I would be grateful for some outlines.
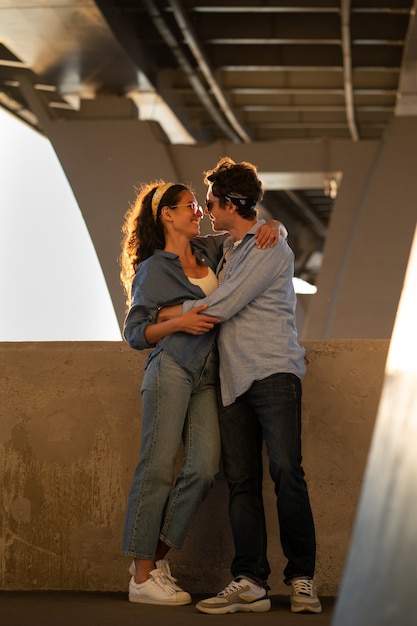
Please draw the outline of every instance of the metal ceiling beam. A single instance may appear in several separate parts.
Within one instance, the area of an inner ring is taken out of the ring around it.
[[[213,95],[219,105],[221,110],[231,126],[242,141],[246,143],[251,143],[251,138],[236,117],[228,103],[222,90],[215,78],[209,63],[196,37],[186,16],[179,0],[168,0],[185,41],[193,55],[210,88]]]
[[[279,37],[269,38],[263,37],[249,38],[227,37],[219,38],[207,38],[208,44],[223,45],[221,44],[230,45],[305,45],[326,45],[341,46],[341,39],[339,38],[326,39],[322,38],[310,38],[306,39],[302,38],[285,38]]]
[[[353,141],[359,141],[359,135],[356,125],[353,99],[352,70],[351,43],[350,40],[350,0],[342,0],[341,7],[341,19],[342,41],[343,64],[344,74],[344,86],[345,96],[346,114],[351,137]]]
[[[304,66],[296,65],[298,66],[290,65],[223,65],[218,68],[222,71],[239,72],[260,72],[258,71],[267,72],[315,72],[342,72],[342,68],[339,66],[328,66],[318,65]]]
[[[313,13],[317,14],[324,13],[340,13],[339,7],[322,7],[292,6],[270,6],[266,7],[258,6],[249,6],[243,5],[235,6],[201,6],[197,5],[191,9],[195,12],[206,13],[260,13]],[[405,8],[375,7],[352,7],[352,13],[387,14],[408,14],[409,10]]]
[[[167,104],[180,115],[190,132],[201,133],[200,141],[226,138],[236,142],[241,141],[215,97],[216,87],[238,122],[253,140],[289,138],[352,137],[352,120],[348,121],[349,110],[361,139],[381,138],[380,128],[386,127],[390,114],[414,115],[417,108],[415,60],[416,36],[405,35],[407,22],[412,23],[417,0],[383,0],[384,7],[374,0],[343,3],[350,8],[346,24],[357,39],[348,41],[352,57],[348,66],[342,52],[342,2],[319,2],[319,7],[304,6],[312,3],[292,1],[284,3],[237,0],[229,0],[164,1],[152,0],[172,34],[175,44],[200,82],[202,98],[213,107],[208,113],[187,74],[154,25],[144,2],[128,0],[97,0],[78,13],[79,0],[65,0],[64,5],[51,0],[36,4],[37,21],[27,20],[30,2],[13,10],[8,0],[3,8],[0,35],[13,45],[13,53],[0,43],[0,88],[3,106],[24,111],[26,104],[19,94],[19,86],[14,79],[17,66],[29,72],[37,91],[42,81],[55,85],[56,93],[48,93],[43,89],[49,107],[56,110],[63,119],[73,119],[66,110],[77,97],[93,97],[96,91],[130,95],[135,86],[145,120],[152,112],[146,103],[151,99],[141,79],[144,68],[158,83],[157,88],[168,97]],[[68,56],[57,54],[64,44],[78,54],[80,72],[78,85],[68,73]],[[265,41],[264,45],[208,45],[208,37],[231,39],[234,35],[243,38],[247,35],[253,42]],[[103,11],[115,37],[130,57],[126,62],[108,38],[97,11],[97,7]],[[289,45],[268,45],[268,39],[293,42]],[[102,37],[111,53],[102,60]],[[91,61],[96,50],[100,52],[96,69]],[[307,28],[310,17],[320,28]],[[15,54],[20,53],[28,65],[20,64]],[[337,130],[334,126],[343,122],[346,130]],[[38,65],[44,57],[50,60],[49,64]],[[338,45],[325,45],[323,41],[337,41]],[[78,20],[67,18],[74,11]],[[309,45],[298,45],[301,41],[309,41]],[[52,17],[55,28],[48,27]],[[75,93],[72,101],[67,94]],[[350,23],[355,19],[355,31]],[[22,32],[22,22],[28,25]],[[46,40],[48,53],[44,54]]]
[[[143,0],[143,3],[147,9],[149,14],[161,36],[177,60],[181,68],[188,79],[194,91],[211,117],[228,138],[235,143],[239,143],[241,138],[234,132],[219,113],[211,100],[210,96],[195,71],[182,51],[178,43],[165,22],[156,4],[153,0]]]
[[[192,11],[204,13],[285,13],[338,13],[339,11],[338,7],[302,7],[280,6],[270,6],[266,7],[258,6],[251,6],[242,5],[238,6],[194,6]]]

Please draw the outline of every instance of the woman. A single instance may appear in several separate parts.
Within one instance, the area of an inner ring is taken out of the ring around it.
[[[215,325],[219,320],[200,314],[204,307],[198,307],[178,318],[156,324],[159,308],[207,296],[218,286],[214,271],[222,254],[223,235],[202,237],[196,240],[203,212],[194,195],[185,185],[161,182],[143,186],[134,204],[126,215],[122,256],[122,279],[129,301],[130,308],[124,324],[124,337],[131,347],[139,350],[153,348],[147,359],[142,385],[142,436],[139,462],[135,470],[128,501],[123,539],[123,554],[133,556],[132,576],[129,586],[129,600],[133,602],[174,605],[191,603],[191,596],[177,585],[164,558],[171,547],[181,548],[191,519],[211,487],[218,469],[220,450],[216,399],[217,377],[217,354],[215,344]],[[179,473],[174,479],[175,460],[182,440],[184,448],[183,464]],[[257,243],[262,246],[271,232],[271,226],[264,226]]]

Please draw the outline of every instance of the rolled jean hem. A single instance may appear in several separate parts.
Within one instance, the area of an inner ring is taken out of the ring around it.
[[[268,587],[267,581],[266,580],[262,580],[250,574],[243,573],[239,573],[238,575],[234,577],[234,580],[238,580],[239,578],[243,578],[259,586],[266,588]]]

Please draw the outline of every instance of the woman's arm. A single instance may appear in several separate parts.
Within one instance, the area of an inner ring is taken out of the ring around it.
[[[280,235],[285,238],[283,239],[287,239],[288,235],[288,231],[282,223],[276,220],[270,220],[258,228],[254,236],[256,241],[257,247],[261,249],[265,249],[268,247],[274,247],[277,243]]]
[[[237,313],[264,291],[273,280],[280,276],[287,281],[286,274],[293,275],[293,253],[283,240],[280,245],[275,248],[269,248],[263,251],[259,250],[253,242],[248,241],[237,253],[237,257],[230,257],[228,264],[233,265],[233,271],[229,273],[226,280],[213,292],[208,296],[200,300],[184,301],[183,306],[183,313],[197,306],[208,304],[207,314],[220,318],[220,322],[224,322]]]
[[[220,321],[216,318],[207,316],[199,315],[200,311],[206,309],[207,305],[198,306],[183,314],[182,313],[182,305],[178,305],[171,307],[167,309],[176,309],[176,315],[158,317],[158,323],[148,325],[144,332],[146,340],[151,344],[155,344],[164,337],[177,332],[184,332],[195,335],[201,335],[213,329],[216,323]]]

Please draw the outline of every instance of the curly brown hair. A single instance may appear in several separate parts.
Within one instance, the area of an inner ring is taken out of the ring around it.
[[[224,206],[226,201],[230,201],[237,206],[237,211],[240,216],[246,219],[253,219],[257,202],[261,202],[263,195],[263,183],[258,179],[257,172],[257,167],[249,162],[243,161],[239,163],[234,162],[230,157],[222,157],[214,168],[205,172],[204,183],[211,186],[212,193],[216,196],[220,198],[220,206]]]
[[[127,307],[130,303],[131,291],[131,285],[139,264],[154,254],[156,249],[165,249],[165,234],[163,225],[160,219],[160,211],[163,206],[171,206],[178,203],[180,195],[190,189],[182,184],[172,184],[160,198],[156,212],[156,221],[152,209],[152,199],[158,187],[167,183],[161,180],[143,184],[139,188],[135,201],[126,213],[122,229],[123,236],[121,246],[122,250],[119,260],[121,268],[120,276],[127,300]]]

